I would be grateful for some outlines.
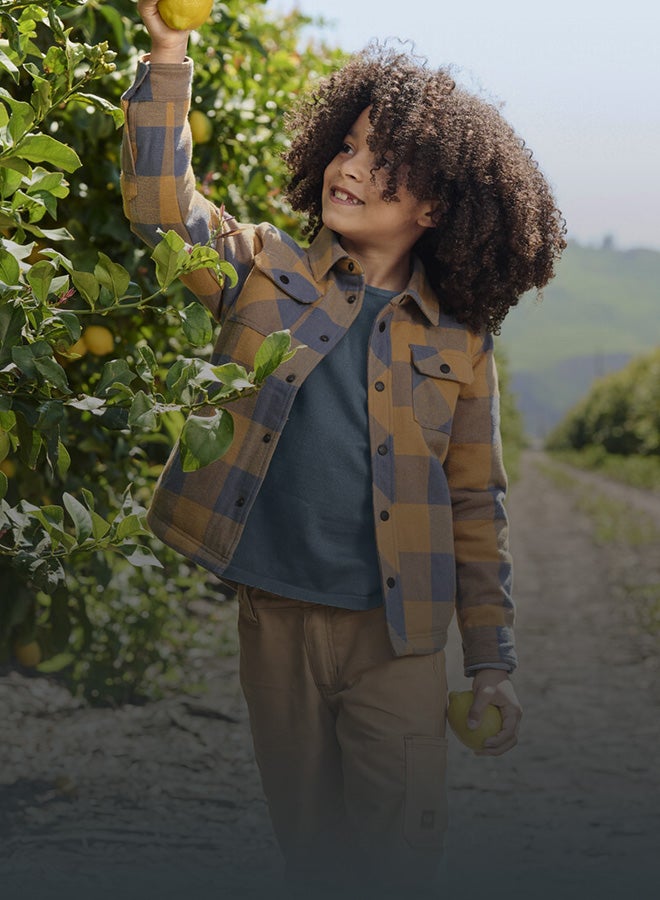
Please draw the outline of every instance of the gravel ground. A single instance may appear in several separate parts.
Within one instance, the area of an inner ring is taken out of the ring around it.
[[[494,898],[621,898],[625,891],[643,900],[660,897],[660,701],[658,639],[642,631],[633,597],[649,584],[660,593],[660,557],[657,544],[635,548],[594,542],[592,523],[575,509],[575,488],[559,490],[529,455],[509,500],[515,558],[520,667],[514,681],[525,710],[519,746],[501,758],[478,758],[451,739],[449,783],[450,818],[446,895],[479,893]],[[281,869],[251,751],[247,715],[238,684],[236,657],[218,659],[209,671],[208,690],[202,697],[175,696],[151,705],[113,710],[88,708],[51,681],[11,672],[0,678],[0,899],[5,900],[104,900],[111,897],[169,900],[271,897]],[[447,653],[450,689],[470,687],[462,672],[457,634],[454,628]],[[610,492],[610,484],[573,471],[574,478],[593,492]],[[660,517],[660,497],[643,492],[645,513]],[[611,493],[636,510],[636,492],[615,487]]]

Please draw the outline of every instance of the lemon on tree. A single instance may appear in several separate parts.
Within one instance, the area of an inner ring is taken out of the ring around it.
[[[454,733],[462,743],[474,750],[483,749],[486,739],[497,734],[502,728],[502,717],[499,709],[492,704],[488,705],[477,728],[471,730],[467,724],[468,713],[474,701],[474,693],[470,690],[458,692],[450,692],[447,713],[447,719]]]
[[[197,144],[207,143],[211,140],[213,132],[213,126],[211,121],[205,113],[200,110],[195,110],[190,113],[189,120],[193,141]]]
[[[17,641],[12,648],[15,659],[22,665],[29,668],[37,667],[42,659],[42,652],[39,643],[34,640],[25,643],[21,643]]]
[[[56,353],[55,357],[59,364],[65,366],[82,358],[89,351],[85,340],[81,337],[73,344],[68,347],[64,351]]]
[[[86,348],[95,355],[102,356],[110,354],[114,349],[114,338],[112,332],[104,326],[96,325],[89,325],[84,331],[82,339]]]
[[[210,15],[214,0],[160,0],[158,7],[159,14],[167,26],[172,29],[184,31],[196,29],[206,22]]]

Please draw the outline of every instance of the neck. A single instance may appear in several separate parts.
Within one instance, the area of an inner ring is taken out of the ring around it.
[[[351,242],[341,239],[340,242],[344,249],[360,262],[365,272],[365,282],[373,287],[399,292],[403,290],[410,280],[411,266],[411,256],[410,251],[397,257],[384,256],[381,252],[354,248]]]

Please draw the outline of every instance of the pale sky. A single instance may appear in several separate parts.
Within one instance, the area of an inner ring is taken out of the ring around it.
[[[656,0],[549,0],[463,0],[459,3],[427,0],[268,0],[269,7],[284,12],[296,7],[313,17],[323,16],[331,24],[321,31],[326,41],[350,51],[360,49],[372,38],[384,39],[391,36],[410,39],[432,65],[456,65],[455,78],[468,87],[502,104],[504,115],[527,142],[550,181],[567,220],[569,236],[585,243],[600,243],[605,235],[612,235],[619,248],[642,246],[660,250],[660,2]]]

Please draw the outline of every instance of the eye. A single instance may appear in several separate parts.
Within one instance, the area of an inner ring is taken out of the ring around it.
[[[348,142],[344,141],[341,145],[340,149],[340,153],[346,154],[350,154],[354,151],[352,147]]]

